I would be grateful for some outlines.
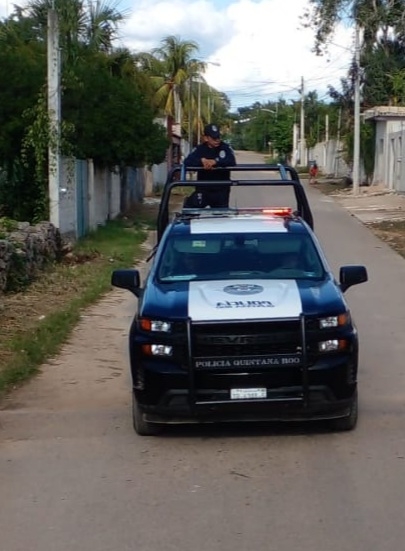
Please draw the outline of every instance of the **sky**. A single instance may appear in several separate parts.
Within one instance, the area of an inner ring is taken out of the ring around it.
[[[106,0],[120,11],[125,11],[127,18],[121,28],[118,45],[127,47],[134,52],[147,51],[159,46],[162,39],[172,34],[184,40],[193,40],[199,45],[198,58],[208,63],[204,77],[210,85],[229,96],[232,111],[258,103],[276,102],[281,96],[287,100],[300,98],[301,77],[304,77],[305,92],[316,90],[320,99],[328,101],[327,88],[331,85],[339,88],[341,78],[346,75],[354,50],[353,43],[354,39],[353,30],[342,26],[337,28],[327,55],[318,58],[312,51],[314,44],[314,30],[301,27],[300,18],[308,4],[308,0],[117,0]],[[24,1],[12,0],[0,0],[0,17],[11,13],[13,3],[24,5]]]

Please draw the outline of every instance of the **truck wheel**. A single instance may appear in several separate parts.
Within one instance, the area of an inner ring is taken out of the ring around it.
[[[134,392],[132,395],[132,404],[133,426],[135,431],[138,435],[143,436],[153,436],[159,434],[162,430],[160,425],[152,423],[145,421],[143,417],[143,413],[138,404]]]
[[[356,390],[351,403],[350,412],[348,416],[342,418],[338,418],[331,421],[332,427],[335,431],[349,431],[354,429],[357,423],[358,415],[358,395]]]

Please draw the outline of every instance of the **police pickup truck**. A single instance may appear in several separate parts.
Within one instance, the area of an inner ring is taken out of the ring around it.
[[[138,298],[138,307],[130,329],[129,343],[133,393],[133,425],[139,435],[156,435],[165,424],[198,422],[277,420],[329,420],[334,430],[351,430],[356,426],[358,406],[357,390],[358,340],[357,332],[343,294],[349,287],[367,281],[366,267],[353,265],[341,267],[339,282],[334,277],[312,228],[313,220],[303,187],[295,170],[277,166],[241,165],[231,171],[278,170],[277,179],[260,180],[260,186],[292,186],[297,202],[296,209],[267,207],[214,209],[182,209],[170,219],[167,214],[170,195],[175,186],[197,184],[182,178],[165,185],[158,221],[158,241],[148,275],[142,286],[139,271],[134,269],[113,271],[112,285],[132,291]],[[232,177],[230,186],[256,186],[257,180],[241,181]],[[211,183],[197,182],[203,186]]]

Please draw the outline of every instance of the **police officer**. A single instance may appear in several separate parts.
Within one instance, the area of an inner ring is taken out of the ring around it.
[[[184,161],[185,167],[204,167],[197,171],[197,180],[206,181],[230,180],[230,170],[215,170],[216,167],[231,167],[236,165],[236,160],[232,148],[227,144],[221,140],[220,132],[217,126],[213,124],[207,124],[204,129],[203,143],[199,145],[188,155]],[[213,184],[212,187],[196,187],[196,190],[188,197],[184,200],[184,207],[189,208],[204,208],[207,206],[221,208],[228,207],[229,203],[230,185],[217,185]]]

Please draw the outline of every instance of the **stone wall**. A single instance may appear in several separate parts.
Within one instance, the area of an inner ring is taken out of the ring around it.
[[[11,223],[3,224],[0,218],[0,293],[12,290],[18,290],[33,280],[48,263],[60,259],[62,252],[62,243],[59,230],[47,221],[32,226],[27,223]]]

